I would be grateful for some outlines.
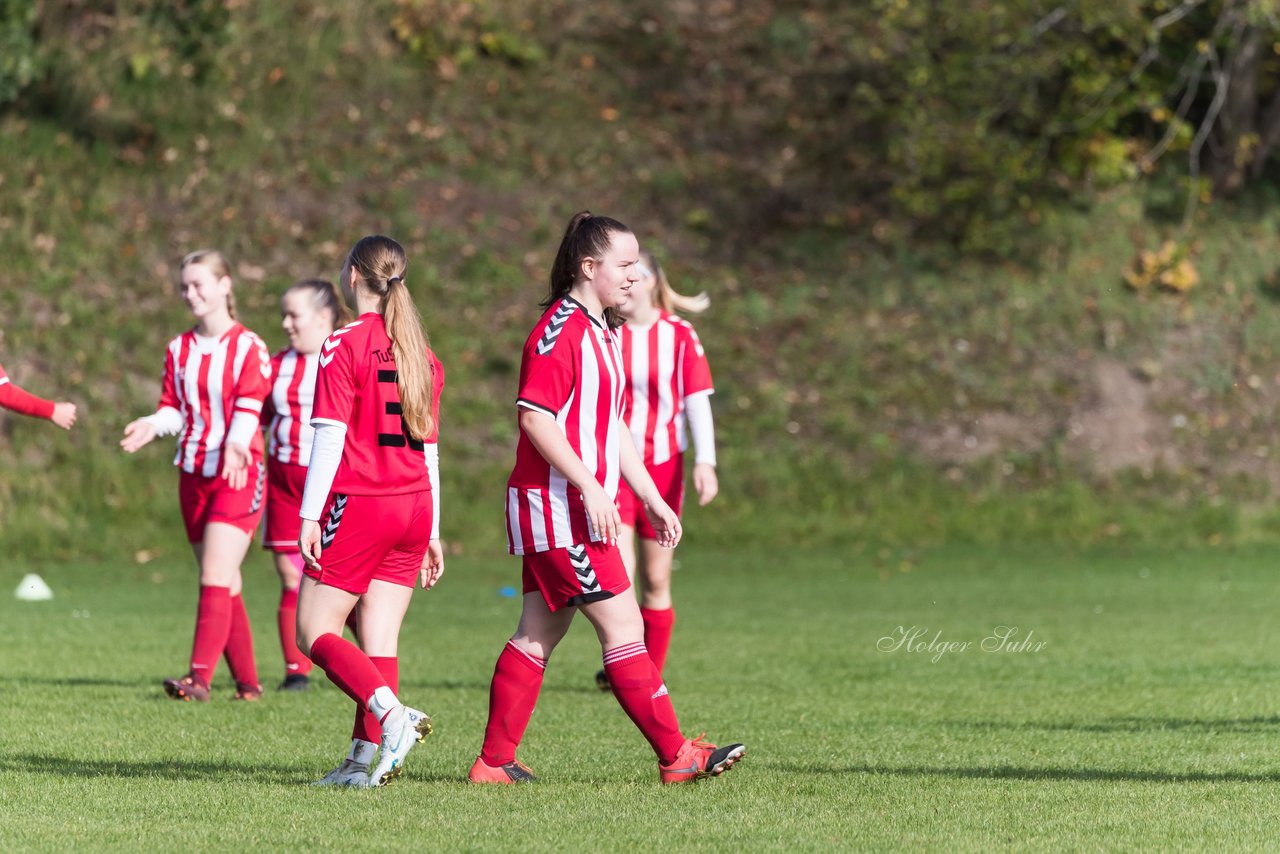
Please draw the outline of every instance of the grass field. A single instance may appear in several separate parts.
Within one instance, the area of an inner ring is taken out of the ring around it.
[[[183,669],[192,623],[194,584],[186,565],[61,564],[38,567],[58,594],[51,603],[0,602],[0,849],[242,848],[571,850],[706,849],[1047,849],[1254,848],[1274,842],[1280,805],[1280,713],[1277,709],[1274,550],[1073,554],[937,550],[909,564],[878,566],[879,558],[794,548],[778,553],[714,553],[689,547],[676,576],[680,614],[667,680],[686,729],[747,742],[750,758],[724,778],[688,787],[660,788],[649,750],[610,698],[590,686],[599,651],[584,621],[557,651],[521,754],[543,782],[511,790],[476,789],[462,782],[481,738],[491,663],[515,621],[518,604],[497,592],[516,578],[515,559],[454,558],[440,588],[416,598],[402,638],[403,697],[433,713],[438,731],[410,757],[405,777],[384,791],[317,791],[305,786],[339,759],[348,738],[349,702],[327,683],[308,695],[269,694],[257,705],[232,704],[224,667],[209,705],[179,705],[163,697],[159,682]],[[273,576],[264,555],[254,555],[246,584],[264,682],[278,682]],[[981,642],[1003,624],[1032,643],[1022,651],[983,651]],[[895,648],[900,629],[923,629],[912,646],[934,642],[934,650]],[[938,655],[939,643],[974,643]],[[22,567],[9,566],[5,583],[16,583]]]

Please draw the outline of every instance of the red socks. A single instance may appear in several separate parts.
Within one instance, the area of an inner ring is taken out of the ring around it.
[[[644,626],[644,643],[655,666],[660,674],[663,671],[669,648],[672,631],[675,620],[674,608],[670,608],[658,610],[641,607],[640,611]]]
[[[260,688],[256,666],[250,622],[241,595],[230,596],[230,628],[224,652],[228,664],[238,689],[249,688],[256,690]]]
[[[201,585],[200,590],[194,638],[190,663],[190,672],[194,679],[206,687],[210,685],[218,660],[226,647],[231,628],[231,599],[229,588]]]
[[[675,759],[684,742],[672,703],[657,668],[651,659],[643,643],[630,643],[606,650],[603,657],[605,670],[613,693],[621,706],[652,746],[661,763],[668,764]]]
[[[366,709],[364,703],[357,703],[352,737],[377,744],[381,737],[381,725],[377,717]],[[385,683],[394,693],[398,693],[398,657],[376,657],[370,656],[369,659],[385,679]]]
[[[514,760],[516,749],[523,736],[538,698],[547,662],[521,650],[509,641],[498,658],[491,684],[489,715],[480,757],[487,766],[498,767]]]
[[[357,647],[336,634],[326,632],[313,642],[310,653],[312,661],[323,669],[331,681],[346,693],[362,709],[366,708],[370,698],[378,688],[387,686],[386,680],[372,661]]]
[[[305,675],[312,671],[312,661],[301,653],[296,643],[296,613],[299,590],[295,589],[282,589],[277,614],[277,619],[280,643],[284,658],[286,673],[290,675],[296,674]]]

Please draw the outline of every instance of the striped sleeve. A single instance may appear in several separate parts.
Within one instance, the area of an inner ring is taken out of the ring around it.
[[[233,408],[236,413],[245,413],[260,419],[264,401],[270,391],[271,363],[269,353],[259,337],[246,331],[240,338],[237,357],[241,362],[237,376]]]

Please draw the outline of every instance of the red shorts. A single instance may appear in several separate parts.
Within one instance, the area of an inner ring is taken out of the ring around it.
[[[539,592],[551,611],[606,599],[630,589],[630,583],[617,546],[594,542],[586,544],[523,555],[523,593]]]
[[[331,494],[321,518],[321,554],[319,571],[306,566],[303,571],[316,581],[359,595],[364,594],[374,579],[410,587],[416,586],[430,538],[433,515],[433,495],[429,489],[417,492],[392,495],[355,495]]]
[[[681,514],[684,491],[683,454],[679,454],[664,463],[645,467],[665,501],[678,516]],[[617,506],[622,520],[622,524],[634,528],[641,539],[657,540],[657,536],[645,513],[642,505],[630,487],[620,479],[617,500]]]
[[[265,509],[263,547],[279,553],[297,553],[301,521],[299,514],[308,468],[302,465],[284,463],[270,457],[267,463],[268,489]]]
[[[240,489],[232,489],[220,475],[211,477],[180,471],[179,492],[180,504],[189,543],[203,542],[205,526],[215,522],[229,524],[251,535],[258,526],[262,512],[266,487],[266,471],[261,459],[256,457],[249,467],[249,476],[245,486]]]

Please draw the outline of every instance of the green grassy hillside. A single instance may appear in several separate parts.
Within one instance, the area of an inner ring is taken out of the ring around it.
[[[432,3],[178,3],[167,13],[90,14],[78,6],[40,33],[58,62],[0,117],[0,362],[29,390],[78,402],[83,420],[68,437],[43,424],[0,415],[0,535],[9,554],[28,563],[82,556],[183,553],[169,452],[162,442],[127,460],[116,445],[123,424],[155,406],[164,342],[188,323],[173,286],[176,259],[192,247],[219,246],[233,259],[242,318],[274,347],[282,344],[275,301],[294,278],[336,274],[345,248],[365,232],[395,234],[411,252],[410,283],[449,375],[442,442],[448,533],[457,548],[487,552],[502,547],[500,494],[514,445],[513,398],[519,346],[533,320],[563,222],[583,206],[622,218],[663,258],[678,289],[712,294],[712,311],[697,321],[714,370],[723,498],[690,514],[689,536],[704,543],[838,541],[872,549],[887,566],[910,560],[909,548],[945,540],[1089,542],[1117,538],[1211,542],[1266,536],[1275,522],[1266,508],[1278,445],[1269,410],[1280,397],[1274,255],[1276,216],[1271,209],[1212,209],[1188,247],[1204,281],[1185,296],[1130,291],[1120,275],[1137,249],[1157,246],[1166,229],[1149,215],[1156,201],[1125,190],[1087,210],[1044,215],[1034,266],[951,260],[932,245],[928,258],[855,214],[810,226],[769,211],[770,187],[743,182],[712,141],[734,112],[707,113],[662,98],[662,75],[626,62],[673,63],[669,50],[643,44],[623,52],[607,38],[609,18],[554,5],[482,4],[491,17],[445,16],[425,27]],[[758,61],[785,64],[787,44]]]

